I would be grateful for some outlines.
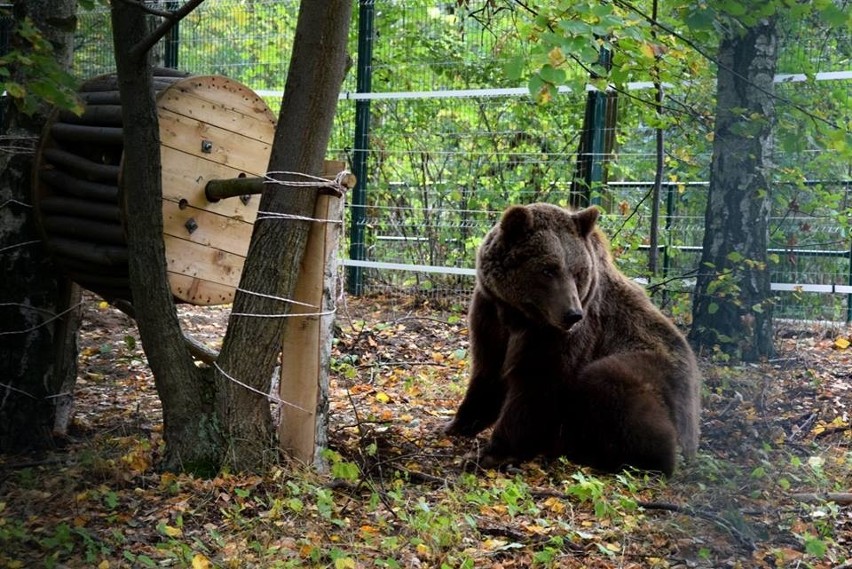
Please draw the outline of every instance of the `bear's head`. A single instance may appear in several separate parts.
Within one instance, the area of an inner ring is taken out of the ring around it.
[[[596,229],[599,210],[593,207],[577,211],[571,211],[550,204],[539,203],[523,206],[512,206],[505,211],[500,221],[487,235],[479,249],[477,257],[477,281],[482,289],[518,314],[529,324],[568,330],[583,318],[585,309],[596,288],[602,237]]]

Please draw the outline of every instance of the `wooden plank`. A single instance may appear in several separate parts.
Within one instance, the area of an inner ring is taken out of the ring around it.
[[[55,139],[73,143],[78,142],[90,142],[108,145],[123,145],[123,127],[90,125],[72,124],[61,122],[55,122],[50,129],[50,133]]]
[[[118,90],[117,76],[113,74],[97,77],[85,82],[81,86],[79,90],[79,94],[102,92],[109,92]],[[157,92],[162,91],[174,85],[176,82],[185,80],[185,77],[173,77],[155,76],[152,80],[153,89]]]
[[[120,171],[120,167],[116,165],[103,164],[94,162],[83,157],[66,151],[55,148],[46,148],[43,152],[44,159],[49,163],[68,171],[75,172],[80,175],[91,181],[104,182],[117,185]]]
[[[91,104],[87,104],[82,115],[78,116],[69,110],[61,110],[59,113],[59,120],[65,123],[104,126],[112,126],[121,127],[123,123],[121,105],[115,104],[103,105]]]
[[[78,274],[99,274],[107,276],[119,276],[128,277],[128,267],[125,265],[108,265],[98,264],[62,256],[53,251],[53,257],[59,265],[68,270],[76,272]]]
[[[249,88],[231,79],[221,76],[197,76],[182,80],[159,95],[157,102],[158,108],[194,118],[199,121],[244,134],[250,133],[257,138],[271,144],[275,127],[275,116],[263,100]],[[259,123],[256,127],[244,128],[250,123]]]
[[[335,179],[337,175],[341,172],[345,170],[347,165],[345,161],[335,160],[324,160],[324,168],[323,173],[320,175],[331,180]]]
[[[103,105],[121,105],[121,98],[120,93],[117,89],[112,91],[99,91],[86,93],[84,92],[78,93],[82,101],[88,105],[90,104]]]
[[[168,279],[172,293],[177,299],[196,305],[202,306],[227,304],[232,303],[235,291],[234,287],[211,282],[181,274],[168,272]]]
[[[220,250],[169,235],[163,235],[166,250],[170,252],[167,257],[167,272],[181,274],[202,280],[224,285],[235,288],[239,281],[245,258],[239,255]]]
[[[169,111],[161,109],[159,113],[161,144],[166,146],[205,158],[213,162],[230,166],[235,169],[248,171],[265,170],[271,150],[271,143],[256,139],[255,132],[249,129],[260,124],[254,121],[245,124],[246,130],[241,132],[229,130]],[[202,152],[202,143],[209,144],[209,152]]]
[[[126,241],[123,226],[116,222],[112,223],[81,218],[68,215],[56,215],[44,214],[41,219],[42,225],[46,233],[51,236],[62,235],[71,237],[86,241],[102,243],[113,245],[125,245]]]
[[[327,444],[326,410],[328,403],[328,367],[331,349],[333,314],[290,317],[282,338],[282,360],[279,393],[283,402],[279,427],[279,443],[283,451],[306,464],[322,468],[321,451]],[[308,314],[333,310],[336,294],[336,259],[341,224],[314,222],[309,232],[307,244],[293,299],[316,307],[314,308],[293,304],[290,310],[290,314]],[[319,219],[342,219],[344,199],[321,195],[317,200],[314,216]]]
[[[230,199],[212,203],[207,200],[204,191],[207,181],[215,179],[233,178],[243,176],[260,176],[266,169],[268,154],[263,157],[263,165],[257,169],[241,170],[228,165],[220,164],[164,145],[161,149],[163,192],[164,199],[176,202],[186,200],[187,205],[227,216],[232,216],[253,223],[256,218],[260,197],[254,195],[246,206],[238,199]]]
[[[163,201],[164,234],[197,243],[202,245],[242,256],[246,256],[253,228],[253,224],[236,217],[229,217],[190,206],[182,207],[177,203],[170,201]],[[194,229],[191,233],[187,227],[188,221]],[[167,246],[166,257],[170,257],[170,252]]]
[[[265,173],[269,155],[258,156],[258,164],[256,168],[242,170],[166,146],[162,146],[161,150],[163,193],[164,199],[176,202],[186,200],[186,205],[227,216],[231,216],[253,223],[256,218],[260,196],[252,196],[247,204],[243,204],[239,198],[227,199],[209,203],[204,192],[207,182],[211,180],[228,179],[243,177],[260,177]],[[332,179],[347,166],[344,161],[325,161],[323,176]]]
[[[126,266],[128,262],[128,255],[127,248],[123,246],[98,244],[74,239],[59,238],[54,236],[49,243],[49,248],[60,256],[96,264],[115,266]]]
[[[47,196],[40,199],[39,206],[42,214],[50,213],[74,216],[84,219],[94,219],[117,222],[121,223],[121,214],[118,205],[101,202],[94,202],[73,197],[57,196]]]
[[[38,173],[40,180],[54,190],[87,200],[92,200],[116,205],[118,201],[118,190],[117,186],[82,180],[57,169],[47,168],[39,168]]]

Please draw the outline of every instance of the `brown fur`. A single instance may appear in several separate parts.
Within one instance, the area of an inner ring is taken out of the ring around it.
[[[593,208],[574,212],[546,204],[510,207],[484,240],[477,257],[477,282],[470,308],[472,374],[467,393],[447,431],[452,435],[473,436],[494,424],[491,441],[478,458],[487,467],[539,456],[565,455],[580,463],[611,471],[627,466],[673,473],[678,444],[688,459],[696,454],[699,432],[699,376],[695,359],[682,334],[649,300],[643,289],[622,275],[613,264],[606,239],[595,226],[599,211]]]

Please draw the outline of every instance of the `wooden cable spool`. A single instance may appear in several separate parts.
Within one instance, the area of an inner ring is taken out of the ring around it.
[[[264,101],[250,89],[237,82],[221,76],[192,76],[172,70],[158,69],[153,73],[161,144],[164,236],[169,283],[175,300],[200,305],[231,303],[241,274],[259,204],[257,195],[263,186],[255,183],[267,168],[275,127],[275,117]],[[58,265],[73,281],[111,301],[131,301],[125,221],[130,213],[125,210],[121,184],[124,141],[120,100],[115,75],[104,75],[85,82],[79,91],[86,108],[81,117],[69,112],[57,112],[45,128],[36,160],[34,182],[36,216],[48,248]],[[208,199],[205,189],[210,180],[244,179],[256,181],[237,199]],[[342,163],[326,163],[326,176],[343,169]]]

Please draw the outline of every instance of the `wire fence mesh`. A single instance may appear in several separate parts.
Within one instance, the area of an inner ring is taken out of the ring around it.
[[[361,291],[373,293],[402,292],[455,302],[470,293],[476,246],[507,204],[540,201],[568,205],[583,125],[585,93],[563,92],[545,106],[534,104],[521,84],[508,80],[504,68],[512,54],[524,49],[517,37],[517,12],[501,2],[440,2],[421,0],[369,0],[355,3],[350,50],[361,73],[371,73],[371,94],[357,93],[355,68],[346,76],[328,158],[365,159],[363,178],[367,202],[349,209],[350,238],[346,246],[363,252],[362,258],[344,261],[361,272]],[[851,81],[848,74],[823,81],[800,81],[796,76],[778,84],[778,145],[773,149],[771,249],[773,282],[778,296],[777,315],[796,318],[841,320],[849,318],[852,277],[849,229],[850,163],[819,148],[799,109],[830,106],[829,118],[840,125],[849,123]],[[158,45],[157,62],[165,62],[170,48],[179,68],[197,74],[222,74],[242,82],[265,97],[275,111],[280,103],[298,11],[297,0],[208,0],[182,22],[172,46]],[[700,254],[712,142],[713,82],[686,76],[666,90],[666,111],[677,119],[666,129],[665,180],[660,221],[662,270],[653,280],[667,282],[662,300],[673,306],[687,297]],[[618,95],[613,147],[606,152],[607,177],[596,198],[606,213],[603,223],[611,238],[620,267],[629,275],[646,279],[651,215],[651,188],[656,160],[650,91],[638,87]],[[817,74],[852,71],[852,35],[849,31],[819,32],[808,22],[793,22],[785,27],[778,74]],[[95,10],[84,13],[77,46],[76,72],[83,77],[113,71],[108,12]],[[373,10],[373,34],[360,39],[371,44],[372,58],[359,61],[358,8]],[[356,117],[369,110],[369,128],[356,143]]]

